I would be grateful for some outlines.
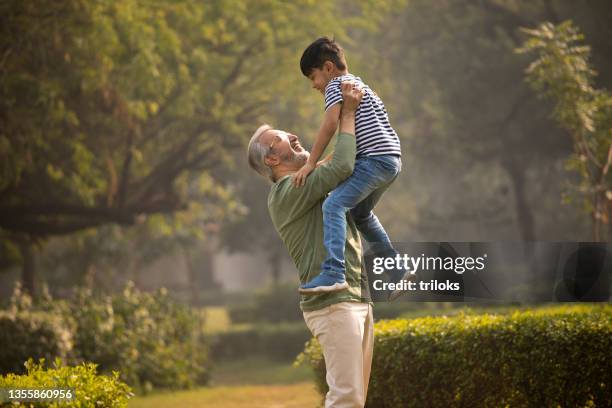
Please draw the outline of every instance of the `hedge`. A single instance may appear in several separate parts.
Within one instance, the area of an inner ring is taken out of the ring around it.
[[[296,284],[290,283],[285,283],[269,287],[252,295],[247,303],[230,304],[228,308],[229,313],[232,323],[270,322],[270,323],[293,322],[303,321],[303,315],[299,307],[299,295],[296,290]]]
[[[211,355],[215,360],[232,359],[239,359],[251,355],[264,355],[279,361],[292,361],[304,348],[305,343],[310,339],[311,335],[305,324],[301,323],[261,324],[244,328],[239,328],[217,334],[211,342]]]
[[[406,320],[381,321],[375,325],[374,357],[367,402],[369,408],[400,407],[510,407],[612,406],[612,305],[595,305],[559,306],[504,315],[464,315]],[[315,341],[311,341],[297,360],[310,363],[315,370],[318,389],[323,396],[327,390],[325,379],[325,367],[320,348]]]
[[[24,362],[31,358],[38,359],[42,358],[51,361],[57,357],[61,358],[65,361],[70,361],[73,356],[73,340],[72,331],[61,317],[47,312],[26,312],[22,311],[10,312],[0,311],[0,357],[0,374],[13,373],[20,374],[25,372]]]
[[[12,402],[13,406],[27,406],[31,408],[48,407],[77,408],[118,408],[127,407],[128,399],[133,395],[129,387],[119,380],[119,375],[116,371],[110,376],[98,375],[96,371],[96,365],[91,363],[81,365],[74,367],[62,366],[61,360],[57,359],[53,368],[45,369],[43,359],[37,364],[30,360],[26,363],[27,374],[23,375],[10,374],[0,377],[0,388],[25,389],[73,389],[75,398],[70,401],[60,401],[32,402],[24,403]],[[0,400],[0,405],[5,406],[6,401]]]
[[[83,360],[98,363],[102,372],[120,371],[120,378],[139,391],[149,391],[156,388],[182,389],[206,384],[208,380],[208,346],[203,334],[203,322],[197,314],[187,307],[173,301],[165,290],[148,293],[138,291],[132,284],[128,284],[121,294],[99,298],[91,295],[88,291],[80,291],[70,303],[69,310],[72,318],[76,321],[75,340],[75,348]]]
[[[67,364],[84,361],[96,363],[100,371],[105,373],[120,372],[120,378],[138,391],[146,392],[156,388],[189,388],[207,383],[209,374],[208,345],[203,332],[203,320],[195,311],[172,300],[165,290],[149,293],[139,292],[130,282],[120,294],[109,296],[94,296],[90,290],[76,290],[74,296],[67,300],[48,300],[34,305],[28,296],[19,291],[12,297],[9,311],[0,312],[0,374],[10,372],[18,374],[24,372],[24,362],[30,358],[38,359],[42,357],[51,362],[58,356]]]

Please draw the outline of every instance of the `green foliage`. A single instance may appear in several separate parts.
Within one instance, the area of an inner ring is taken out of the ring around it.
[[[46,357],[48,362],[57,356],[66,361],[83,361],[96,363],[101,371],[107,373],[117,371],[121,379],[140,391],[148,391],[154,388],[187,388],[208,382],[208,345],[204,338],[202,316],[185,306],[174,302],[163,289],[153,294],[138,292],[130,282],[121,293],[113,296],[94,296],[90,290],[77,290],[74,298],[66,301],[46,299],[35,304],[27,294],[23,294],[17,289],[7,312],[0,313],[0,344],[6,345],[0,352],[0,361],[2,372],[23,372],[23,362],[30,358]]]
[[[69,362],[73,356],[73,349],[72,332],[61,317],[47,312],[8,312],[0,311],[0,351],[0,373],[15,373],[19,374],[25,371],[24,362],[31,358],[38,359],[42,358],[51,361],[57,357]]]
[[[78,293],[74,302],[70,304],[69,312],[76,322],[75,346],[83,360],[96,362],[103,371],[119,370],[122,380],[139,389],[148,390],[155,388],[188,388],[198,384],[204,384],[207,380],[208,349],[203,337],[203,322],[200,316],[187,308],[172,301],[164,289],[152,294],[139,292],[129,283],[121,295],[99,298],[93,297],[90,292],[84,290]]]
[[[304,347],[305,343],[312,337],[304,323],[283,323],[281,324],[259,324],[252,326],[234,329],[216,334],[211,341],[211,357],[216,360],[225,359],[241,359],[251,355],[266,356],[281,361],[292,361]]]
[[[74,0],[24,2],[12,0],[0,5],[0,190],[15,219],[0,216],[0,224],[5,228],[40,235],[69,232],[114,222],[131,225],[139,214],[190,212],[190,217],[177,221],[189,230],[192,218],[224,216],[238,208],[230,188],[222,178],[235,159],[231,154],[242,146],[265,112],[280,113],[297,107],[290,103],[303,100],[292,91],[307,89],[306,82],[297,82],[299,53],[311,39],[324,33],[348,40],[347,27],[371,26],[396,2],[361,1],[347,8],[336,2],[315,3],[310,0],[279,2],[275,0],[238,2],[185,0],[89,2]]]
[[[283,284],[272,286],[260,291],[254,295],[251,302],[234,304],[229,306],[229,315],[233,323],[268,322],[272,323],[301,321],[303,319],[302,314],[299,308],[299,296],[295,289],[295,284]]]
[[[612,223],[612,172],[608,171],[612,163],[612,94],[605,90],[600,90],[593,87],[595,72],[590,62],[591,47],[583,44],[584,37],[578,28],[570,21],[566,21],[556,26],[550,23],[543,23],[536,29],[523,29],[529,38],[517,52],[535,52],[538,57],[526,68],[527,79],[531,86],[543,96],[549,97],[555,101],[553,115],[557,122],[571,133],[574,141],[574,153],[568,162],[568,167],[581,175],[581,184],[574,194],[583,198],[583,208],[593,216],[595,240],[605,239],[605,233],[599,232],[599,225]]]
[[[580,305],[576,306],[560,306],[520,312],[509,315],[467,315],[384,321],[377,323],[375,329],[374,359],[368,394],[368,407],[420,406],[441,407],[475,406],[490,407],[508,406],[517,407],[546,406],[610,406],[612,402],[612,371],[610,367],[609,353],[612,348],[612,305]],[[318,343],[311,341],[299,358],[300,362],[310,363],[315,370],[318,388],[323,394],[326,390],[324,361]]]
[[[47,407],[51,408],[60,407],[90,408],[101,407],[116,408],[127,407],[127,402],[133,395],[129,387],[119,379],[119,375],[116,371],[109,376],[97,374],[96,365],[91,363],[79,365],[75,367],[63,366],[60,359],[56,359],[53,368],[45,369],[44,359],[37,364],[32,359],[26,363],[27,373],[23,375],[10,374],[0,377],[0,388],[72,388],[74,392],[74,400],[66,402],[46,402],[26,403],[31,408]],[[23,404],[13,404],[10,406],[27,406]]]

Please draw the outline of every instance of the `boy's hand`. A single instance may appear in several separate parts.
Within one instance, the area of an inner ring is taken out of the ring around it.
[[[307,162],[301,169],[296,172],[293,176],[292,183],[293,181],[294,186],[299,187],[303,186],[307,177],[309,174],[316,167],[309,162]]]

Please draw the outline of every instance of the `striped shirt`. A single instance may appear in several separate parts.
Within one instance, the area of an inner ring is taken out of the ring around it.
[[[384,155],[390,155],[401,156],[400,142],[395,130],[391,127],[386,109],[382,101],[375,92],[362,82],[361,78],[355,76],[351,74],[347,74],[332,79],[325,88],[325,112],[332,106],[342,101],[341,83],[344,81],[352,81],[366,91],[356,112],[355,123],[355,128],[357,148],[357,157]]]

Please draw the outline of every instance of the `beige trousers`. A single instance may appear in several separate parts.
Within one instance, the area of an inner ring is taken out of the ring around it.
[[[326,379],[329,389],[325,399],[325,408],[362,408],[365,404],[371,367],[374,337],[372,307],[368,303],[346,302],[341,302],[319,310],[303,313],[307,325],[311,332],[317,339],[321,345],[327,370]]]

